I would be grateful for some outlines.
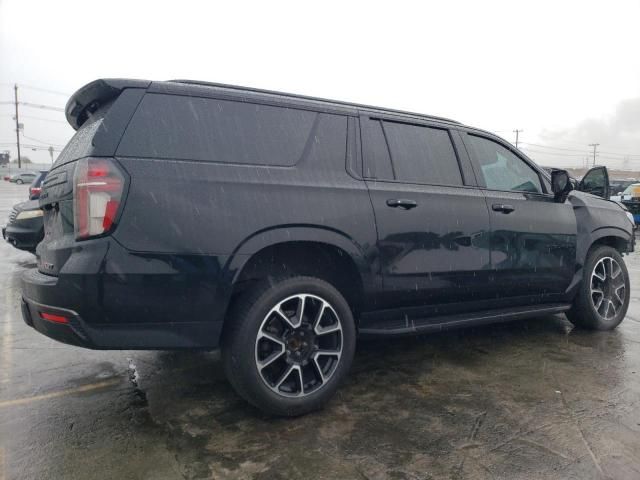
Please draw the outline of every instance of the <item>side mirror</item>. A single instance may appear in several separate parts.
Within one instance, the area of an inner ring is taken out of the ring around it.
[[[568,194],[573,188],[568,172],[565,170],[554,169],[551,173],[551,179],[552,191],[555,197],[556,201],[563,202],[565,201]]]
[[[598,166],[590,169],[583,177],[578,186],[578,190],[586,192],[609,200],[610,195],[610,188],[607,168],[603,166]]]

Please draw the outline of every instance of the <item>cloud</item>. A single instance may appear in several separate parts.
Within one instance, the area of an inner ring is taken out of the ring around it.
[[[542,142],[547,145],[579,150],[584,149],[585,155],[589,150],[588,143],[599,143],[598,151],[602,153],[598,155],[598,163],[611,166],[615,168],[626,167],[636,170],[640,169],[640,97],[621,101],[616,107],[613,113],[607,117],[587,119],[572,127],[561,129],[550,130],[546,129],[542,131],[539,137]]]

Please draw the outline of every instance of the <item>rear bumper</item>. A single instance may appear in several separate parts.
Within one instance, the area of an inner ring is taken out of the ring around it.
[[[91,345],[83,329],[78,316],[75,312],[47,306],[22,298],[22,315],[25,323],[44,335],[63,343],[91,348]],[[51,314],[62,317],[67,318],[67,323],[52,322],[44,319],[42,314]]]
[[[153,325],[127,325],[94,327],[88,324],[74,311],[36,302],[23,296],[22,301],[22,313],[24,322],[40,333],[59,342],[91,349],[117,350],[122,349],[208,349],[217,348],[217,343],[209,344],[202,339],[219,337],[220,332],[213,328],[215,324],[202,322],[182,323],[178,329],[172,325],[157,324]],[[45,319],[43,314],[52,314],[66,319],[66,323],[53,322]]]
[[[214,349],[218,347],[228,299],[225,288],[220,287],[220,271],[192,271],[195,262],[180,263],[172,256],[168,261],[173,265],[173,271],[161,271],[156,263],[159,257],[154,254],[154,261],[131,254],[112,244],[107,248],[99,248],[104,252],[104,259],[88,253],[89,247],[72,255],[58,276],[45,275],[36,269],[26,270],[22,278],[23,316],[26,323],[42,334],[64,343],[95,349]],[[62,316],[68,319],[67,323],[50,322],[42,313]],[[188,267],[191,271],[176,271],[177,265]],[[84,262],[86,256],[90,265]],[[211,263],[211,258],[203,267]]]

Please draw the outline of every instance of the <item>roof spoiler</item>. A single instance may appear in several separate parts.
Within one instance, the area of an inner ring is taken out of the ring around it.
[[[91,113],[95,112],[100,106],[118,97],[123,90],[127,88],[141,88],[146,89],[152,82],[145,80],[111,79],[98,79],[84,86],[75,92],[70,98],[65,107],[65,113],[68,123],[77,131],[86,121],[89,117]]]

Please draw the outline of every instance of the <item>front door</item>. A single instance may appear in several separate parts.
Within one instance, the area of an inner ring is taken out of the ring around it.
[[[468,132],[462,136],[475,168],[479,183],[485,187],[485,193],[491,221],[491,265],[495,273],[496,299],[516,303],[526,304],[560,299],[569,286],[575,272],[577,226],[572,206],[569,202],[558,203],[543,180],[540,171],[510,146],[495,139]]]
[[[464,310],[463,303],[478,299],[487,288],[487,276],[490,272],[489,244],[488,239],[489,215],[481,190],[466,184],[453,138],[458,134],[440,126],[400,123],[386,119],[361,117],[365,176],[375,214],[378,233],[379,268],[383,278],[384,292],[378,305],[384,308],[429,307],[412,309],[414,316],[435,315]]]

